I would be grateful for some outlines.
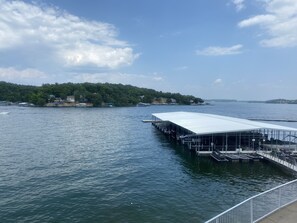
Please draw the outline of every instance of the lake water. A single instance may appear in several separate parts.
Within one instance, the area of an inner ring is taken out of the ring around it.
[[[89,109],[73,108],[40,108],[0,107],[0,173],[0,222],[198,222],[202,222],[253,195],[294,179],[292,175],[268,163],[229,163],[219,164],[208,158],[196,157],[180,146],[170,141],[150,124],[141,123],[141,119],[151,119],[151,114],[157,112],[182,111],[202,112],[246,118],[297,119],[297,105],[286,105],[239,103],[216,103],[212,106],[160,106],[121,108],[93,108]],[[276,123],[296,127],[297,123]]]

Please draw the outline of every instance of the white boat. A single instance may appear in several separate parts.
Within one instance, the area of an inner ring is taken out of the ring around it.
[[[7,115],[11,112],[0,112],[0,115]]]
[[[137,104],[137,107],[146,107],[152,105],[149,103],[145,103],[141,102]]]

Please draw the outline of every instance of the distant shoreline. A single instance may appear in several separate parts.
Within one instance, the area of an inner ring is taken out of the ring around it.
[[[297,104],[297,100],[280,99],[275,99],[263,101],[251,100],[244,100],[222,99],[209,99],[211,100],[205,99],[206,102],[221,102],[225,103],[236,102],[255,103],[259,103],[272,104]]]
[[[0,107],[21,107],[48,108],[110,108],[114,107],[115,108],[134,107],[141,107],[160,106],[200,106],[213,105],[208,103],[198,104],[192,104],[188,105],[182,104],[170,104],[172,103],[165,104],[167,103],[158,104],[154,103],[144,106],[133,105],[119,106],[106,105],[102,106],[93,106],[92,104],[88,103],[70,103],[68,104],[66,103],[55,105],[48,103],[49,105],[46,104],[45,106],[35,106],[34,104],[26,103],[28,104],[22,103],[17,103],[7,102],[7,104],[4,104],[3,102],[0,103]]]

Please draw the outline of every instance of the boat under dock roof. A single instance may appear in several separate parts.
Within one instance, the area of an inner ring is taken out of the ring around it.
[[[179,126],[197,135],[215,134],[233,132],[240,132],[256,130],[265,129],[269,129],[285,131],[292,131],[297,132],[297,129],[289,127],[278,125],[243,119],[226,116],[217,115],[204,113],[184,112],[168,112],[166,113],[155,113],[151,115],[156,119],[154,120],[169,122]]]

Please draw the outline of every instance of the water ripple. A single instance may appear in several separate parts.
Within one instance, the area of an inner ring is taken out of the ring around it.
[[[269,104],[234,104],[198,107],[184,106],[155,106],[143,108],[59,109],[6,107],[10,115],[0,116],[0,133],[1,137],[0,152],[0,219],[4,222],[194,222],[201,222],[245,199],[267,189],[293,179],[292,176],[267,163],[244,164],[218,164],[207,158],[199,158],[195,157],[179,146],[171,142],[150,125],[141,123],[141,119],[148,119],[153,112],[178,111],[183,110],[187,111],[206,112],[243,117],[251,116],[280,118],[287,117],[296,120],[297,106],[276,107]]]

